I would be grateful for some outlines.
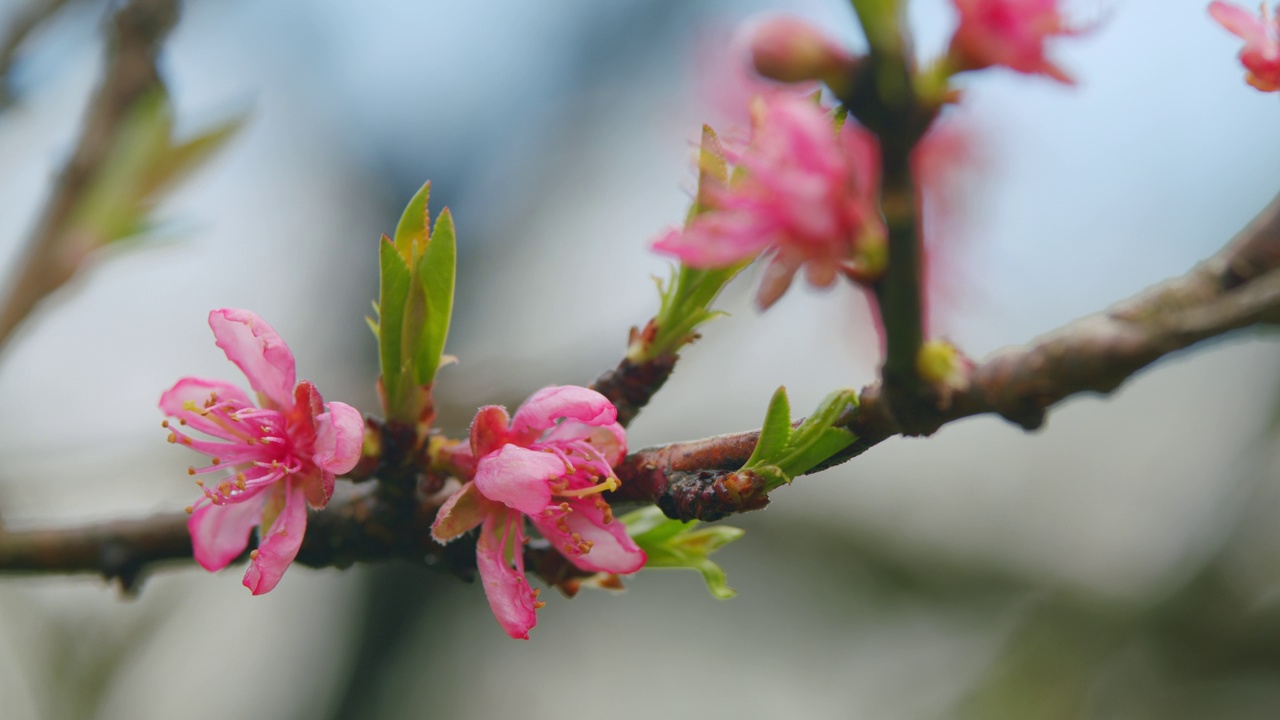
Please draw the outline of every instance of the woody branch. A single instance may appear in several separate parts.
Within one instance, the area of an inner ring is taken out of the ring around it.
[[[1161,357],[1246,327],[1280,324],[1280,200],[1278,196],[1222,250],[1182,275],[1050,333],[1025,346],[1001,350],[977,364],[968,387],[921,419],[925,435],[952,421],[980,414],[997,414],[1029,430],[1042,425],[1047,409],[1069,396],[1085,392],[1110,393],[1132,375]],[[184,512],[146,518],[53,529],[15,531],[0,527],[0,573],[94,573],[130,586],[144,571],[163,564],[191,561],[191,546]],[[615,470],[623,483],[612,500],[656,503],[685,517],[712,519],[764,505],[768,497],[747,495],[734,485],[733,474],[750,456],[759,433],[747,432],[644,449],[629,455]],[[377,498],[372,486],[360,486],[353,497],[313,516],[297,561],[315,568],[398,558],[417,560],[427,556],[449,563],[468,554],[458,542],[444,547],[431,541],[429,527],[436,508],[428,502],[407,513]],[[860,438],[851,447],[815,471],[848,461],[903,430],[882,401],[883,384],[877,381],[861,390],[861,405],[843,423]]]

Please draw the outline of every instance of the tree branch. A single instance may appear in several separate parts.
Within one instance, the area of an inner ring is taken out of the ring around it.
[[[1100,313],[1077,320],[1025,346],[1001,350],[975,366],[966,389],[919,405],[909,434],[928,435],[946,423],[980,414],[996,413],[1030,431],[1042,426],[1047,409],[1069,396],[1085,392],[1109,394],[1132,375],[1163,356],[1235,330],[1259,324],[1280,324],[1280,195],[1223,249],[1179,278],[1170,279]],[[758,497],[740,492],[742,478],[734,471],[745,463],[754,448],[759,432],[753,431],[641,450],[627,457],[616,470],[624,485],[612,496],[614,500],[657,503],[664,508],[696,508],[696,514],[677,514],[683,519],[712,519],[760,506]],[[883,400],[883,383],[876,382],[861,390],[859,408],[843,425],[859,436],[854,444],[811,472],[846,462],[888,438],[905,432]]]
[[[974,367],[968,387],[934,404],[938,409],[928,417],[926,435],[952,420],[994,412],[1029,430],[1041,426],[1047,409],[1070,395],[1085,392],[1109,393],[1139,370],[1163,356],[1235,330],[1261,324],[1280,324],[1280,200],[1279,196],[1225,248],[1184,275],[1151,288],[1100,313],[1080,319],[1027,345],[998,352]],[[192,559],[185,514],[176,514],[52,530],[7,531],[0,525],[0,573],[96,573],[130,588],[151,567],[173,561]],[[709,519],[764,506],[768,496],[754,493],[748,474],[735,472],[750,457],[759,432],[747,432],[645,449],[627,456],[615,470],[624,485],[610,496],[612,500],[656,503],[672,514]],[[355,495],[311,516],[298,562],[313,567],[346,567],[353,563],[400,558],[439,564],[463,574],[473,565],[472,549],[461,541],[442,547],[429,538],[436,505],[427,501],[407,508],[379,498],[375,487],[359,486]],[[902,431],[881,400],[881,384],[874,383],[862,389],[860,406],[842,423],[860,438],[850,447],[812,472],[843,463]]]

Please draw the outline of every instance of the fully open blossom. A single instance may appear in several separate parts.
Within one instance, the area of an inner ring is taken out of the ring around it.
[[[1209,11],[1213,18],[1231,32],[1245,41],[1245,45],[1238,57],[1247,70],[1246,80],[1249,84],[1264,92],[1280,91],[1280,20],[1273,11],[1263,4],[1259,16],[1255,16],[1239,6],[1219,1],[1210,3]]]
[[[758,304],[765,309],[781,296],[802,266],[810,283],[830,287],[841,270],[852,266],[861,245],[883,237],[883,228],[875,207],[879,170],[878,150],[872,135],[850,122],[837,134],[828,113],[807,98],[778,92],[758,97],[752,105],[752,137],[746,150],[733,158],[746,174],[729,188],[717,188],[711,195],[714,210],[698,216],[682,230],[670,230],[656,241],[653,247],[695,268],[727,267],[769,250],[774,253],[757,295]]]
[[[189,526],[196,561],[210,571],[220,570],[245,551],[253,528],[261,526],[259,545],[253,553],[243,582],[256,596],[274,588],[301,546],[307,518],[306,506],[323,507],[332,495],[336,475],[351,470],[360,458],[364,424],[359,411],[338,401],[325,405],[315,386],[306,381],[296,383],[294,357],[282,339],[264,320],[245,310],[224,309],[210,312],[209,321],[218,345],[243,372],[257,396],[256,405],[242,389],[226,382],[186,377],[162,395],[159,406],[176,424],[166,420],[170,442],[179,443],[211,457],[211,465],[188,470],[192,475],[217,474],[222,478],[215,482],[197,481],[205,495],[190,509]],[[191,429],[206,437],[191,436]]]
[[[443,544],[480,525],[476,562],[493,613],[504,630],[513,638],[528,639],[528,631],[536,624],[537,592],[529,586],[524,569],[525,516],[550,544],[576,566],[584,571],[623,574],[639,571],[647,556],[631,539],[599,493],[619,487],[611,467],[626,454],[625,432],[616,421],[616,409],[606,398],[593,390],[574,386],[547,387],[534,394],[509,419],[506,410],[495,405],[479,409],[470,430],[471,459],[475,462],[474,481],[467,483],[444,503],[432,528],[433,536]]]
[[[1040,74],[1068,84],[1073,82],[1069,75],[1045,57],[1045,41],[1052,36],[1076,34],[1079,30],[1069,27],[1058,8],[1059,0],[952,0],[959,14],[959,25],[950,44],[949,58],[957,70],[973,70],[999,65],[1027,74]]]

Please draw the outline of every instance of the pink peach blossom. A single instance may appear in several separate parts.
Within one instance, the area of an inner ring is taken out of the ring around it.
[[[475,462],[474,480],[455,492],[442,506],[431,529],[436,540],[443,544],[480,525],[477,565],[492,610],[502,628],[513,638],[528,639],[528,631],[536,624],[537,594],[525,577],[523,554],[526,516],[541,535],[578,568],[591,572],[622,574],[637,572],[646,562],[646,555],[631,539],[599,493],[619,487],[611,466],[626,454],[625,432],[616,421],[616,409],[606,398],[593,390],[574,386],[547,387],[534,394],[509,419],[506,410],[495,405],[479,409],[470,430],[471,460]]]
[[[1280,18],[1263,3],[1258,17],[1238,6],[1217,0],[1209,5],[1210,15],[1229,31],[1245,41],[1245,45],[1238,57],[1247,70],[1246,81],[1259,90],[1266,92],[1280,91]]]
[[[301,546],[307,518],[306,505],[322,508],[333,494],[335,475],[352,470],[361,455],[364,422],[358,410],[337,401],[325,405],[315,386],[306,381],[295,384],[295,358],[279,335],[263,319],[245,310],[224,309],[210,312],[209,321],[218,345],[247,378],[257,397],[257,405],[235,384],[190,377],[184,378],[163,394],[158,407],[178,424],[165,420],[170,442],[179,443],[213,458],[208,467],[188,469],[190,474],[222,473],[223,479],[215,484],[198,481],[205,495],[189,509],[189,526],[196,561],[209,571],[218,571],[244,552],[254,526],[262,527],[258,548],[253,553],[243,582],[256,596],[274,588]],[[190,429],[212,439],[192,437]]]
[[[745,152],[730,154],[746,175],[730,187],[712,189],[713,210],[697,217],[683,229],[671,229],[654,243],[654,249],[674,256],[695,269],[726,267],[771,250],[773,254],[757,296],[758,305],[766,309],[787,290],[796,272],[803,266],[810,284],[829,287],[852,262],[859,244],[871,236],[883,236],[883,228],[875,204],[879,181],[878,148],[871,134],[850,122],[837,134],[828,113],[808,98],[782,93],[758,96],[752,106],[752,138]]]
[[[951,42],[949,56],[957,70],[975,70],[998,64],[1025,74],[1041,74],[1067,84],[1073,84],[1071,77],[1046,58],[1044,44],[1050,36],[1076,34],[1080,31],[1067,25],[1059,10],[1059,0],[952,0],[960,16],[959,25]]]

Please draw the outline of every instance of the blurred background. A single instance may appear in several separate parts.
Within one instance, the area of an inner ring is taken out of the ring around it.
[[[731,519],[749,533],[717,556],[739,597],[717,602],[693,572],[649,571],[630,579],[627,593],[549,597],[530,642],[511,642],[492,619],[480,587],[403,563],[319,571],[296,566],[269,596],[250,598],[235,567],[215,576],[190,565],[157,572],[132,599],[94,577],[0,578],[0,717],[29,718],[805,717],[810,718],[1280,718],[1280,346],[1256,333],[1163,361],[1109,398],[1068,401],[1036,435],[985,417],[948,426],[931,439],[890,440],[854,462],[779,490],[767,511]],[[692,143],[704,120],[729,129],[743,114],[721,100],[736,27],[760,10],[802,14],[855,46],[861,41],[845,1],[390,2],[189,0],[162,62],[184,132],[248,109],[248,128],[161,209],[167,223],[146,245],[110,255],[41,308],[0,357],[0,513],[10,528],[43,527],[177,510],[197,497],[184,471],[193,458],[164,443],[156,400],[181,375],[238,378],[213,343],[204,319],[211,307],[248,307],[273,323],[326,397],[374,410],[375,347],[363,319],[376,292],[375,243],[423,180],[433,180],[432,208],[451,207],[460,232],[460,278],[450,351],[461,360],[439,376],[442,427],[460,435],[478,404],[515,404],[543,384],[586,383],[621,358],[629,329],[657,309],[651,276],[668,272],[646,243],[684,214],[693,184]],[[1224,243],[1280,189],[1277,99],[1243,85],[1238,41],[1208,19],[1202,0],[1115,0],[1092,33],[1056,44],[1053,54],[1080,82],[1073,88],[997,70],[967,79],[962,120],[974,133],[975,164],[934,280],[933,325],[974,356],[1032,337],[1186,269]],[[799,413],[832,389],[873,380],[876,340],[858,292],[797,287],[764,316],[752,309],[753,268],[721,298],[731,316],[711,324],[630,434],[632,448],[757,427],[773,388],[785,384]],[[0,263],[13,263],[72,144],[102,61],[101,27],[110,3],[76,0],[22,45],[10,77],[19,99],[0,113]],[[922,56],[942,50],[954,21],[950,2],[912,2]],[[0,0],[0,28],[17,16],[26,0]]]

